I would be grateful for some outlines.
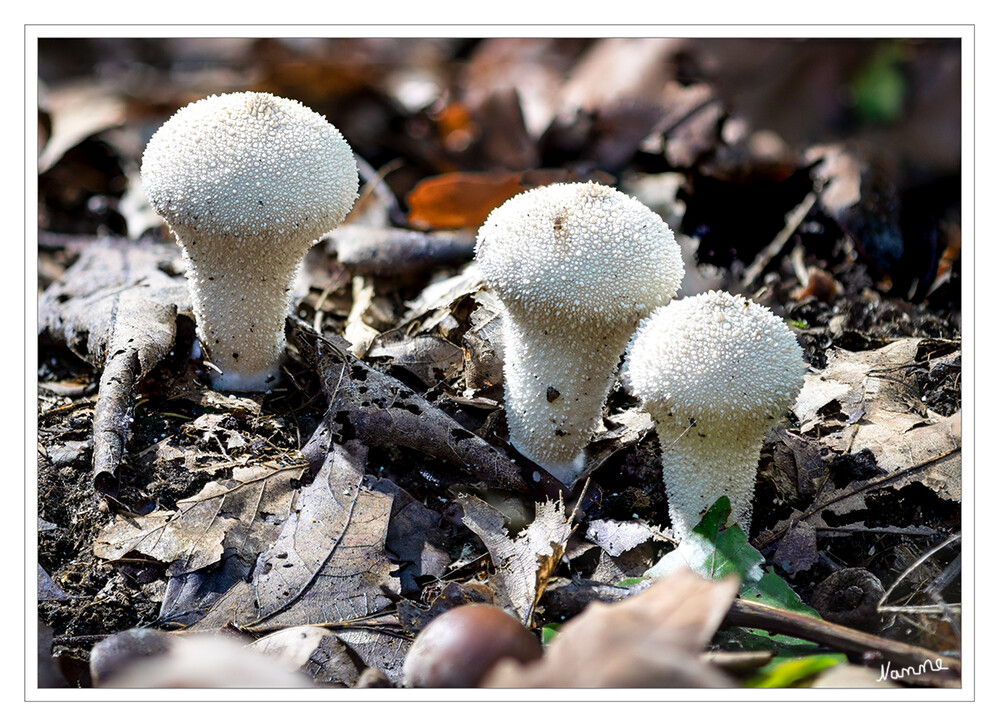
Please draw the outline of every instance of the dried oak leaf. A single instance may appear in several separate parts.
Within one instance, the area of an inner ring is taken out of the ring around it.
[[[926,367],[917,358],[923,339],[903,338],[875,350],[854,352],[834,348],[827,353],[827,368],[806,374],[804,388],[794,406],[803,435],[816,430],[822,432],[821,443],[841,454],[856,454],[870,449],[877,465],[887,472],[903,470],[959,449],[961,445],[960,411],[950,416],[938,415],[923,404],[909,377],[911,372]],[[961,456],[949,457],[917,477],[902,476],[893,485],[899,488],[917,479],[944,499],[959,501],[961,497]]]
[[[114,522],[101,531],[94,545],[95,556],[115,562],[131,553],[139,553],[168,564],[167,575],[177,576],[203,569],[221,560],[225,550],[240,555],[245,562],[251,563],[276,535],[277,528],[289,514],[294,494],[294,484],[307,467],[302,465],[277,469],[258,467],[235,468],[232,479],[209,482],[197,495],[177,502],[177,511],[162,511],[139,517],[117,516]]]
[[[524,665],[508,660],[501,661],[484,679],[483,687],[516,688],[608,688],[733,687],[733,682],[723,673],[698,657],[726,613],[739,587],[738,577],[714,582],[703,580],[687,570],[682,570],[652,585],[642,593],[613,604],[592,603],[578,616],[563,626],[541,660]]]
[[[537,503],[535,520],[514,538],[508,537],[504,524],[504,517],[499,511],[477,497],[464,494],[457,499],[463,510],[462,522],[483,540],[496,569],[494,577],[499,595],[514,611],[523,624],[530,625],[535,607],[564,552],[572,527],[572,522],[567,520],[561,501]]]

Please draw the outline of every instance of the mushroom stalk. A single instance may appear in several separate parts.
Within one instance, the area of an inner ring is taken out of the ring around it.
[[[292,291],[308,246],[290,256],[268,260],[263,255],[237,254],[227,257],[210,256],[207,262],[198,253],[197,239],[187,240],[183,248],[198,336],[208,353],[208,358],[218,370],[210,370],[210,382],[216,390],[267,391],[280,379],[280,367],[285,349],[285,319],[292,304]],[[244,243],[251,249],[254,243]]]
[[[504,364],[504,398],[511,442],[516,449],[563,482],[572,481],[584,467],[583,451],[600,420],[603,405],[614,379],[621,355],[631,334],[632,328],[605,329],[591,338],[555,319],[549,324],[542,326],[527,324],[509,310],[504,322],[505,359]]]
[[[686,298],[654,312],[642,322],[628,347],[623,374],[627,387],[641,399],[653,419],[662,448],[663,476],[674,533],[679,539],[688,536],[706,510],[722,495],[729,497],[732,507],[728,522],[749,529],[758,459],[766,433],[783,415],[802,388],[804,368],[801,348],[788,326],[764,307],[744,298],[717,291]]]
[[[686,537],[700,521],[702,515],[722,495],[727,496],[732,505],[728,525],[738,525],[748,532],[752,516],[752,508],[758,461],[763,441],[773,422],[769,419],[716,421],[709,425],[697,423],[652,407],[647,407],[654,421],[662,452],[663,479],[667,495],[669,512],[674,534],[679,538]],[[710,487],[689,486],[697,482],[712,482]]]

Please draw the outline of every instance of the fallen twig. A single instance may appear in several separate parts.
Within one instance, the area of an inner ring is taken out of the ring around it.
[[[899,642],[802,614],[792,612],[744,599],[734,600],[725,618],[724,623],[731,626],[758,628],[785,635],[806,639],[827,647],[874,660],[886,661],[901,667],[920,667],[929,662],[934,664],[934,671],[946,671],[953,674],[952,678],[960,678],[961,661],[928,649]]]

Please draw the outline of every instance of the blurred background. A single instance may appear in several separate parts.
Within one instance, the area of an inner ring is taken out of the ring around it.
[[[179,107],[209,94],[251,89],[294,98],[322,113],[341,130],[362,162],[362,177],[383,180],[394,196],[391,224],[416,229],[474,229],[491,208],[518,191],[540,183],[591,178],[618,185],[651,204],[691,241],[697,260],[728,274],[750,264],[783,227],[787,216],[815,187],[825,191],[795,233],[810,261],[828,269],[842,255],[863,265],[874,287],[917,301],[932,293],[956,303],[953,283],[948,296],[936,291],[955,279],[960,244],[961,50],[958,39],[394,38],[43,38],[39,40],[39,228],[50,233],[141,236],[160,224],[145,204],[136,179],[142,148],[155,129]],[[845,252],[834,246],[844,236],[851,245]]]

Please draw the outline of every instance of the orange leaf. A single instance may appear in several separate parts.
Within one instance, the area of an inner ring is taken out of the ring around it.
[[[410,210],[408,220],[410,225],[421,228],[444,228],[479,227],[491,210],[512,196],[528,188],[521,183],[521,174],[512,172],[455,172],[425,179],[417,184],[407,196],[406,200]]]

